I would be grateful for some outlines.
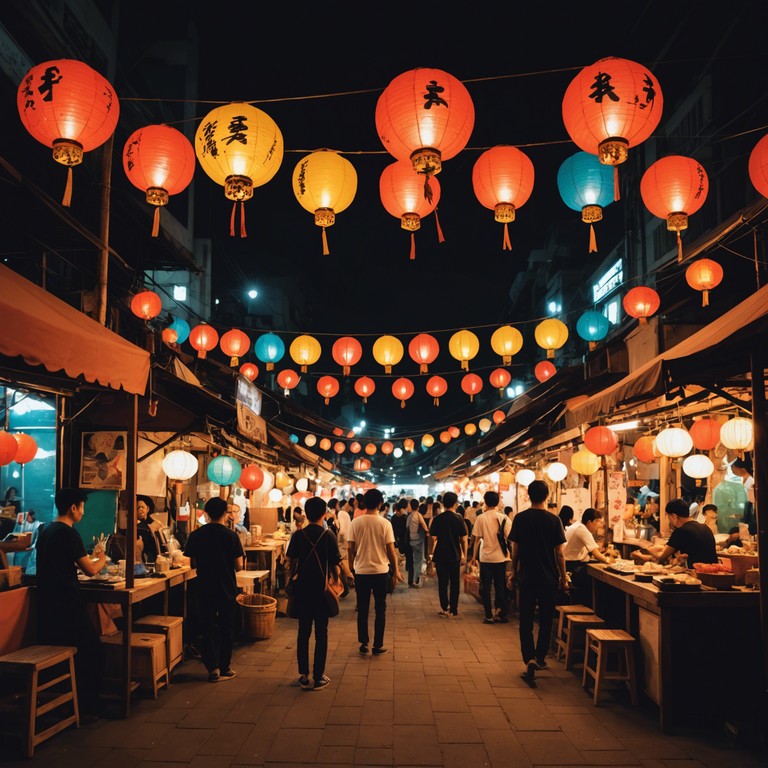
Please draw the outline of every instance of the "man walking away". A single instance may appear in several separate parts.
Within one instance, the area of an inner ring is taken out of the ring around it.
[[[460,566],[467,553],[467,530],[463,519],[455,510],[458,498],[454,492],[446,492],[443,497],[444,510],[433,519],[430,525],[430,535],[432,543],[431,557],[436,566],[438,579],[438,591],[441,609],[439,615],[454,618],[458,617],[458,607],[460,592]]]
[[[518,513],[513,520],[510,538],[512,542],[512,562],[513,576],[519,582],[519,601],[520,641],[525,671],[521,674],[527,682],[533,683],[536,670],[547,669],[546,656],[549,650],[557,590],[565,588],[566,576],[564,553],[565,534],[560,519],[555,515],[549,513],[546,504],[549,493],[548,486],[544,481],[534,480],[527,488],[532,507]],[[533,631],[534,617],[537,604],[539,612],[539,630],[537,639],[534,645]]]
[[[243,569],[244,554],[238,535],[226,526],[227,501],[216,496],[206,502],[205,507],[210,523],[196,529],[189,535],[184,554],[192,559],[192,567],[197,568],[197,578],[193,581],[198,618],[203,636],[201,651],[202,659],[208,671],[208,681],[212,683],[232,679],[236,674],[230,667],[232,653],[236,599],[238,592],[235,573]]]
[[[474,543],[472,565],[477,561],[479,552],[480,572],[480,590],[485,613],[484,624],[508,623],[507,613],[506,564],[509,557],[507,551],[500,545],[499,534],[506,541],[510,531],[510,524],[505,515],[497,510],[500,495],[494,491],[489,491],[484,494],[485,511],[477,517],[473,529]],[[492,604],[491,589],[493,584],[494,598]]]
[[[357,621],[359,648],[361,654],[368,654],[369,636],[368,620],[371,595],[373,595],[375,615],[374,626],[373,655],[385,654],[388,650],[383,646],[386,617],[386,599],[389,587],[392,591],[396,583],[403,580],[398,567],[398,558],[394,543],[395,538],[391,522],[380,516],[377,511],[383,502],[383,494],[376,488],[367,490],[363,497],[364,515],[354,518],[349,530],[349,558],[353,565],[357,603]]]

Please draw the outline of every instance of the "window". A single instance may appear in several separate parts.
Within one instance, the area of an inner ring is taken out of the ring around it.
[[[173,296],[174,300],[183,302],[187,300],[187,287],[182,285],[173,285]]]
[[[612,325],[618,325],[620,315],[619,308],[619,298],[616,297],[605,305],[602,312]]]

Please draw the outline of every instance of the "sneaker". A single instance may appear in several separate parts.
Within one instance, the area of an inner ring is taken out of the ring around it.
[[[313,687],[313,683],[309,679],[308,675],[301,675],[298,680],[298,684],[302,689],[307,690],[311,689]]]
[[[459,617],[458,613],[457,612],[455,613],[450,613],[449,616],[450,619],[458,619]]]
[[[238,674],[230,668],[220,672],[219,677],[220,680],[228,680],[233,678]]]
[[[218,682],[220,678],[220,674],[218,668],[209,672],[207,679],[209,683],[214,683]]]
[[[536,661],[529,661],[526,666],[526,671],[521,674],[522,678],[528,681],[531,681],[535,679],[535,674],[537,667]]]
[[[418,580],[413,583],[413,588],[422,588],[423,584],[423,582],[422,580]]]
[[[542,670],[546,670],[550,668],[546,660],[541,660],[543,661],[537,661],[536,664],[536,669],[541,671]]]
[[[315,680],[313,685],[312,690],[316,691],[324,688],[330,684],[331,680],[327,675],[323,675],[319,680]]]
[[[443,609],[438,612],[439,617],[440,616],[443,617],[447,617],[450,615],[449,614],[448,610],[444,609]]]
[[[495,623],[493,618],[489,618],[488,617],[484,618],[482,623],[485,624],[493,624]]]
[[[367,644],[361,644],[359,647],[359,653],[362,655],[366,655],[368,652],[368,648]]]
[[[371,652],[375,655],[380,655],[384,654],[388,652],[388,649],[387,649],[383,647],[374,647]]]

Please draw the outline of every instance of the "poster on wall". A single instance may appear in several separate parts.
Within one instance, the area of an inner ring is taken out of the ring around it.
[[[127,432],[121,431],[100,431],[98,432],[83,432],[82,437],[80,471],[80,487],[105,490],[124,490],[126,486],[126,458]]]
[[[515,513],[530,508],[531,504],[527,487],[519,483],[516,486],[516,504],[514,508]]]
[[[561,506],[570,506],[574,511],[574,518],[575,522],[580,522],[582,513],[586,509],[591,506],[591,497],[589,488],[577,487],[573,487],[561,490]]]
[[[608,473],[608,506],[609,524],[612,528],[622,519],[626,508],[627,497],[625,475],[623,471],[613,471]]]

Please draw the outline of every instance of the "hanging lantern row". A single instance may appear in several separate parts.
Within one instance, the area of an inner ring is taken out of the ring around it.
[[[31,461],[36,457],[38,450],[38,445],[33,437],[23,432],[16,432],[10,433],[0,429],[0,466],[4,466],[14,462],[21,465],[25,465]]]

